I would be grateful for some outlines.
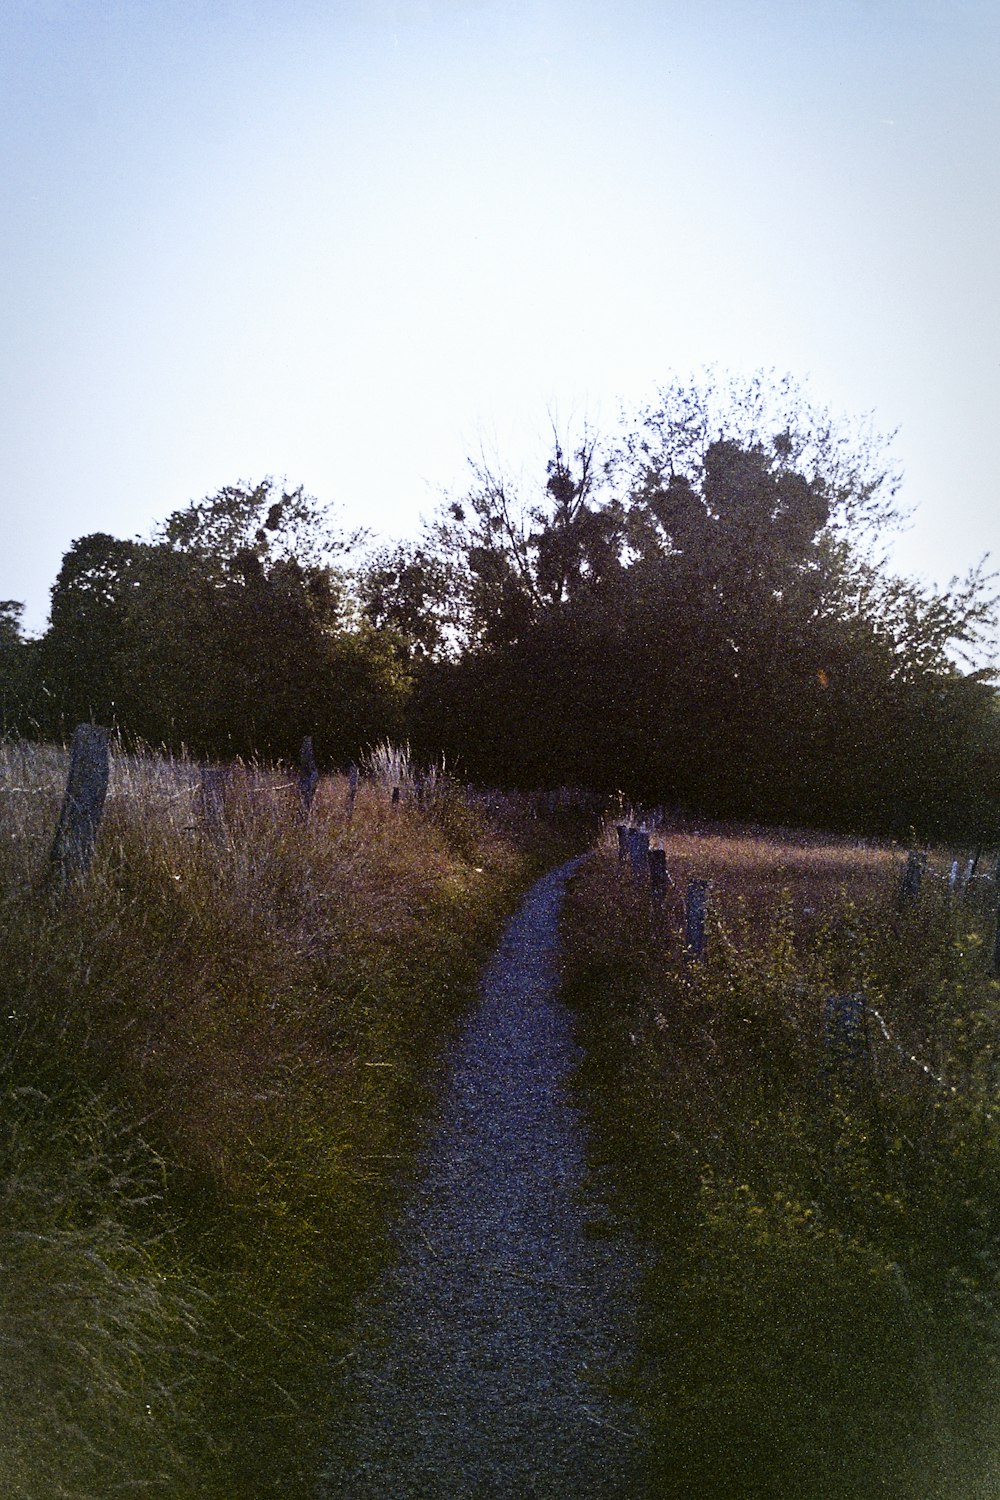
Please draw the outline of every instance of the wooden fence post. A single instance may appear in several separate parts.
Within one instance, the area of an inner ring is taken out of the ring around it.
[[[85,875],[91,863],[108,787],[109,773],[109,729],[89,724],[76,726],[72,739],[68,779],[50,857],[50,873],[61,891],[71,880]]]
[[[616,829],[618,840],[618,859],[619,863],[624,863],[628,857],[629,849],[628,837],[629,833],[627,826],[623,825],[616,825]]]
[[[200,797],[202,818],[210,836],[217,844],[225,839],[225,792],[229,776],[229,768],[216,766],[202,766],[200,773]]]
[[[661,902],[665,899],[668,881],[666,862],[666,851],[661,848],[649,850],[648,857],[652,897],[654,901]]]
[[[649,845],[650,834],[644,830],[634,829],[629,831],[629,851],[630,865],[633,873],[639,875],[644,874],[648,867]]]
[[[965,883],[967,888],[969,887],[976,876],[980,859],[982,854],[982,844],[980,843],[976,846],[974,854],[971,858],[967,867]]]
[[[303,739],[300,751],[300,766],[298,778],[298,788],[304,811],[307,817],[310,811],[320,777],[314,754],[312,735],[308,735]]]
[[[862,993],[828,996],[824,1005],[824,1028],[823,1032],[828,1076],[835,1071],[840,1075],[841,1081],[857,1086],[870,1069],[872,1059],[866,999]]]
[[[922,879],[927,863],[926,856],[910,850],[907,857],[907,863],[902,878],[898,901],[900,910],[914,903],[919,895]]]
[[[688,882],[685,906],[685,954],[688,959],[702,959],[705,955],[706,949],[705,924],[709,881],[705,879],[692,879]]]

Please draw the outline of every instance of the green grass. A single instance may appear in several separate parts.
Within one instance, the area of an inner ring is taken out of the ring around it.
[[[995,1438],[1000,1350],[1000,1115],[995,1056],[1000,986],[989,969],[997,896],[951,901],[942,882],[930,882],[917,907],[900,917],[895,906],[901,854],[795,838],[668,837],[668,866],[680,891],[691,874],[713,880],[708,958],[702,964],[683,961],[677,897],[658,910],[606,846],[575,883],[566,920],[566,978],[587,1055],[577,1085],[595,1124],[595,1150],[612,1168],[623,1210],[654,1254],[643,1292],[644,1344],[629,1386],[653,1434],[650,1496],[759,1497],[984,1497],[996,1494],[1000,1461]],[[869,1063],[839,1062],[823,1039],[826,997],[863,991],[893,1034],[889,1044],[872,1018]]]
[[[93,870],[57,905],[47,893],[44,873],[68,763],[64,751],[16,743],[0,746],[1,1089],[5,1100],[1,1155],[0,1494],[22,1500],[141,1494],[226,1500],[313,1494],[324,1448],[336,1434],[331,1366],[346,1355],[351,1302],[386,1255],[385,1229],[433,1099],[434,1062],[471,995],[475,974],[545,840],[513,807],[505,828],[467,807],[442,780],[426,813],[407,801],[395,808],[379,781],[363,781],[349,820],[346,782],[324,778],[308,821],[300,815],[294,788],[275,774],[238,767],[227,786],[224,827],[208,831],[199,810],[198,771],[187,763],[117,756]]]

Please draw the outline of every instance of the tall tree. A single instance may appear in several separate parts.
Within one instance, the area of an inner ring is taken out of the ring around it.
[[[24,638],[22,629],[23,603],[12,600],[0,601],[0,732],[10,733],[28,727],[30,668],[30,645]]]
[[[51,626],[40,647],[52,730],[65,733],[78,718],[94,717],[153,743],[186,744],[202,753],[283,755],[293,752],[306,732],[314,735],[322,754],[358,754],[364,743],[397,728],[406,680],[390,650],[371,629],[352,630],[347,619],[344,576],[331,562],[354,540],[330,533],[325,509],[299,489],[280,493],[269,479],[259,485],[230,487],[169,517],[151,542],[124,542],[100,533],[75,542],[66,557],[53,591]]]
[[[928,827],[968,784],[970,764],[986,764],[995,723],[989,673],[962,670],[960,652],[981,650],[995,606],[982,573],[944,591],[922,590],[887,573],[877,547],[899,516],[897,469],[872,424],[839,422],[808,404],[792,383],[761,378],[742,386],[672,387],[638,417],[598,470],[593,441],[576,449],[571,464],[558,444],[547,471],[544,503],[525,504],[507,479],[476,465],[476,487],[441,516],[434,537],[464,578],[467,630],[463,659],[432,673],[421,695],[421,734],[429,740],[437,723],[450,751],[487,776],[525,781],[579,779],[659,801],[680,801],[716,813],[902,829],[916,822]],[[978,745],[975,758],[954,752],[961,740]]]
[[[619,566],[624,532],[624,513],[619,503],[604,492],[596,436],[586,430],[568,451],[556,433],[543,482],[530,493],[484,458],[471,463],[473,482],[464,497],[447,501],[428,529],[427,549],[447,566],[456,588],[455,624],[461,639],[471,647],[509,645],[521,638],[543,614],[578,599]]]

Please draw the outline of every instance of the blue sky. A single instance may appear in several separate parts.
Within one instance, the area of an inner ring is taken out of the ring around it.
[[[280,474],[339,506],[345,525],[412,535],[444,487],[461,487],[465,456],[485,443],[515,468],[538,460],[550,417],[610,425],[619,406],[652,398],[657,384],[710,363],[738,373],[769,366],[807,380],[815,398],[893,430],[915,519],[894,554],[901,570],[943,583],[996,545],[994,432],[1000,386],[1000,302],[996,289],[1000,170],[1000,8],[974,0],[700,0],[700,4],[506,0],[4,0],[0,20],[3,233],[0,237],[0,502],[4,520],[0,597],[26,600],[28,626],[40,629],[62,552],[82,533],[145,534],[174,508],[235,481]]]

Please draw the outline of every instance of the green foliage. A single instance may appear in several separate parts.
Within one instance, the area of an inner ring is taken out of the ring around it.
[[[875,548],[899,517],[895,496],[900,482],[887,443],[868,423],[839,422],[812,405],[792,381],[759,376],[748,382],[675,383],[634,417],[604,456],[589,432],[575,446],[556,439],[544,479],[527,492],[495,466],[476,462],[468,494],[445,503],[428,531],[425,550],[452,578],[451,626],[463,648],[419,675],[410,723],[421,747],[443,749],[480,777],[525,785],[565,781],[723,816],[824,826],[955,834],[996,826],[998,739],[993,673],[986,668],[995,620],[993,581],[980,569],[938,591],[890,575]]]
[[[270,476],[257,484],[226,486],[214,496],[187,505],[166,519],[156,537],[172,550],[197,557],[221,573],[244,566],[249,556],[275,563],[292,563],[317,572],[330,565],[332,559],[355,548],[365,537],[358,531],[343,539],[334,527],[331,509],[304,492],[304,486],[280,491]]]
[[[359,571],[356,586],[362,615],[374,629],[391,633],[404,660],[436,657],[447,649],[454,631],[455,585],[453,570],[444,559],[433,555],[424,546],[398,544],[376,548]]]
[[[932,888],[905,916],[895,910],[895,882],[860,881],[861,895],[829,895],[822,909],[804,917],[798,889],[809,867],[754,878],[733,848],[729,895],[720,894],[705,964],[686,964],[635,890],[606,863],[595,863],[576,884],[566,935],[569,990],[588,1052],[578,1086],[595,1114],[597,1151],[613,1169],[625,1211],[655,1250],[644,1293],[647,1336],[630,1388],[653,1427],[655,1458],[650,1494],[768,1497],[942,1496],[991,1493],[998,1457],[990,1438],[1000,1395],[1000,1135],[994,1045],[1000,986],[989,968],[995,913]],[[830,1046],[825,1001],[844,992],[863,992],[869,1001],[867,1050]],[[748,897],[742,905],[731,896],[741,881]]]
[[[612,455],[611,467],[634,495],[662,492],[676,474],[699,488],[709,472],[708,454],[717,447],[760,456],[787,476],[801,476],[812,498],[807,508],[822,525],[829,519],[839,537],[847,536],[870,543],[900,522],[902,514],[896,499],[903,477],[891,453],[892,434],[878,433],[870,417],[846,419],[815,403],[803,386],[790,376],[762,370],[747,378],[727,376],[711,368],[694,380],[671,379],[629,422]]]
[[[17,601],[0,601],[0,733],[11,733],[27,727],[31,647],[23,638],[21,624],[24,605]]]
[[[379,734],[397,733],[409,682],[390,638],[366,625],[352,629],[346,620],[343,579],[328,560],[359,541],[330,534],[323,509],[300,489],[279,494],[270,480],[250,488],[230,487],[171,516],[153,542],[121,541],[101,533],[79,539],[67,553],[52,593],[51,627],[36,649],[34,711],[43,731],[67,736],[79,720],[114,724],[132,740],[219,756],[294,756],[305,733],[311,733],[326,762],[348,759]]]
[[[619,571],[625,513],[617,499],[602,495],[596,437],[585,430],[572,452],[566,453],[556,433],[544,483],[530,499],[513,480],[484,459],[471,462],[472,484],[465,497],[444,504],[427,531],[427,550],[450,577],[453,599],[451,623],[465,645],[500,649],[520,642],[547,613],[588,595],[609,575]]]
[[[198,1415],[191,1405],[191,1377],[203,1361],[206,1296],[180,1258],[163,1225],[164,1164],[144,1141],[134,1121],[107,1097],[61,1081],[63,1093],[47,1094],[30,1082],[35,1072],[7,1055],[2,1071],[4,1128],[0,1153],[0,1250],[4,1271],[0,1301],[0,1387],[4,1393],[0,1423],[0,1489],[13,1500],[34,1500],[41,1496],[97,1496],[134,1491],[171,1497],[192,1495],[192,1459],[200,1447]]]

